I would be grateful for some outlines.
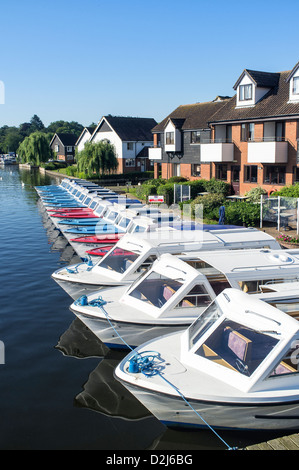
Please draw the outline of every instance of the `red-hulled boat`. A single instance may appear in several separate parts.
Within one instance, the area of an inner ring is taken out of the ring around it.
[[[109,234],[105,235],[103,235],[80,237],[73,239],[69,240],[72,242],[77,243],[92,244],[96,243],[101,244],[105,244],[107,245],[108,243],[112,245],[116,244],[119,240],[124,234],[117,234],[113,233],[110,237]]]
[[[58,213],[53,213],[52,212],[51,217],[65,219],[71,219],[76,218],[74,219],[87,218],[101,218],[100,216],[95,214],[91,211],[92,212],[86,212],[88,211],[84,212],[76,212],[62,213],[64,212]]]
[[[91,256],[95,256],[102,257],[106,255],[111,249],[113,245],[107,245],[87,251],[85,252]],[[118,248],[112,253],[115,255],[122,255],[124,254],[124,250],[120,248]]]

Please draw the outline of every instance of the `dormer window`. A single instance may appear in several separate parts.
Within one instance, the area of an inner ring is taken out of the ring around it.
[[[166,132],[166,145],[173,145],[174,143],[174,132]]]
[[[241,101],[250,100],[253,98],[252,91],[252,84],[247,84],[245,85],[240,85],[239,88],[239,100]]]
[[[299,100],[299,61],[292,70],[286,80],[289,84],[289,102],[298,102]]]
[[[299,95],[299,77],[294,77],[293,80],[293,94]]]

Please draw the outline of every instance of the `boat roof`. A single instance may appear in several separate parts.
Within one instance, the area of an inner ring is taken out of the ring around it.
[[[269,248],[280,250],[280,244],[271,235],[256,229],[240,227],[231,229],[221,229],[218,225],[218,230],[212,229],[199,230],[193,231],[188,230],[188,222],[186,222],[187,230],[159,230],[158,224],[152,223],[147,232],[139,234],[127,234],[122,238],[126,240],[131,236],[139,244],[146,242],[156,247],[168,246],[178,244],[182,244],[187,246],[196,243],[200,243],[211,244],[211,250],[214,246],[226,248],[231,245],[241,249],[246,247]],[[154,226],[157,230],[152,230]]]
[[[212,266],[224,273],[229,273],[233,274],[245,271],[251,271],[258,273],[271,269],[278,269],[282,271],[286,267],[288,271],[293,269],[299,270],[299,249],[289,250],[280,250],[262,249],[258,250],[254,249],[244,249],[241,254],[237,251],[232,250],[228,252],[224,251],[215,252],[209,251],[199,252],[198,254],[192,253],[192,258],[197,255],[199,259]]]

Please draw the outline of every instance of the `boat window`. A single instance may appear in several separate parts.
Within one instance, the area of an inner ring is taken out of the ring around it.
[[[107,215],[106,218],[110,221],[114,221],[116,218],[118,214],[118,213],[114,211],[110,211]]]
[[[139,267],[138,266],[137,272],[144,272],[149,269],[157,258],[156,255],[151,255],[143,261]]]
[[[104,211],[103,212],[104,207],[100,205],[98,205],[95,210],[95,212],[96,214],[103,215]]]
[[[216,295],[220,294],[224,289],[232,287],[231,286],[225,275],[217,269],[211,265],[201,260],[189,260],[187,263],[200,272],[205,275],[209,282]]]
[[[288,375],[296,373],[298,373],[299,351],[299,341],[295,341],[293,346],[276,366],[272,372],[271,373],[269,377],[275,377],[285,375],[283,376]]]
[[[226,319],[217,327],[207,339],[198,349],[195,354],[235,371],[247,376],[251,376],[252,374],[273,349],[278,342],[278,339],[274,338],[268,334],[251,329],[231,320]]]
[[[122,228],[126,228],[129,224],[130,223],[130,219],[126,217],[121,217],[119,221],[120,222],[116,222],[116,225],[118,225]]]
[[[205,287],[203,284],[196,284],[190,291],[177,305],[176,308],[201,307],[206,306],[208,306],[211,302],[212,300]]]
[[[91,203],[90,208],[93,209],[96,207],[97,202],[95,201]]]
[[[215,322],[221,317],[223,313],[218,304],[217,301],[212,302],[204,311],[191,325],[188,330],[189,340],[189,349],[191,349],[202,336],[210,327]]]
[[[137,225],[133,225],[135,226],[131,229],[131,233],[132,231],[135,232],[143,232],[145,231],[145,227],[143,226]]]
[[[139,256],[139,254],[125,250],[120,250],[119,248],[115,247],[99,264],[100,267],[120,273],[124,273],[132,264]]]
[[[261,290],[260,286],[264,286],[268,284],[272,284],[276,282],[281,282],[290,281],[290,279],[286,280],[282,279],[261,279],[259,280],[246,280],[238,281],[240,288],[243,292],[252,293],[257,293],[261,292]],[[263,292],[265,292],[265,290],[263,287]]]
[[[85,195],[83,194],[82,193],[79,199],[79,201],[82,201],[84,199]]]
[[[205,275],[214,275],[223,276],[223,273],[221,272],[211,265],[207,263],[202,260],[188,260],[187,263],[188,264]]]
[[[106,207],[103,212],[102,215],[103,217],[107,217],[106,216],[109,211],[109,208],[107,207]]]
[[[272,306],[297,319],[299,319],[299,298],[294,298],[296,299],[281,299],[283,300],[276,299],[278,300],[262,299],[267,303],[268,303]]]
[[[178,290],[182,285],[182,283],[174,279],[169,278],[153,271],[139,284],[137,285],[135,289],[131,291],[130,296],[136,298],[152,305],[156,307],[161,308]]]
[[[91,199],[90,197],[85,200],[85,204],[88,205],[90,203]]]

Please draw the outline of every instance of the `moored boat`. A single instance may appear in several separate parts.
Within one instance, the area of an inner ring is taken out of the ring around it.
[[[299,323],[292,315],[298,315],[299,296],[297,290],[268,294],[250,295],[234,289],[225,289],[188,329],[149,341],[128,354],[115,370],[116,378],[155,416],[167,426],[192,427],[199,428],[208,425],[215,429],[246,430],[295,430],[299,428],[299,380],[298,367],[299,337]]]

